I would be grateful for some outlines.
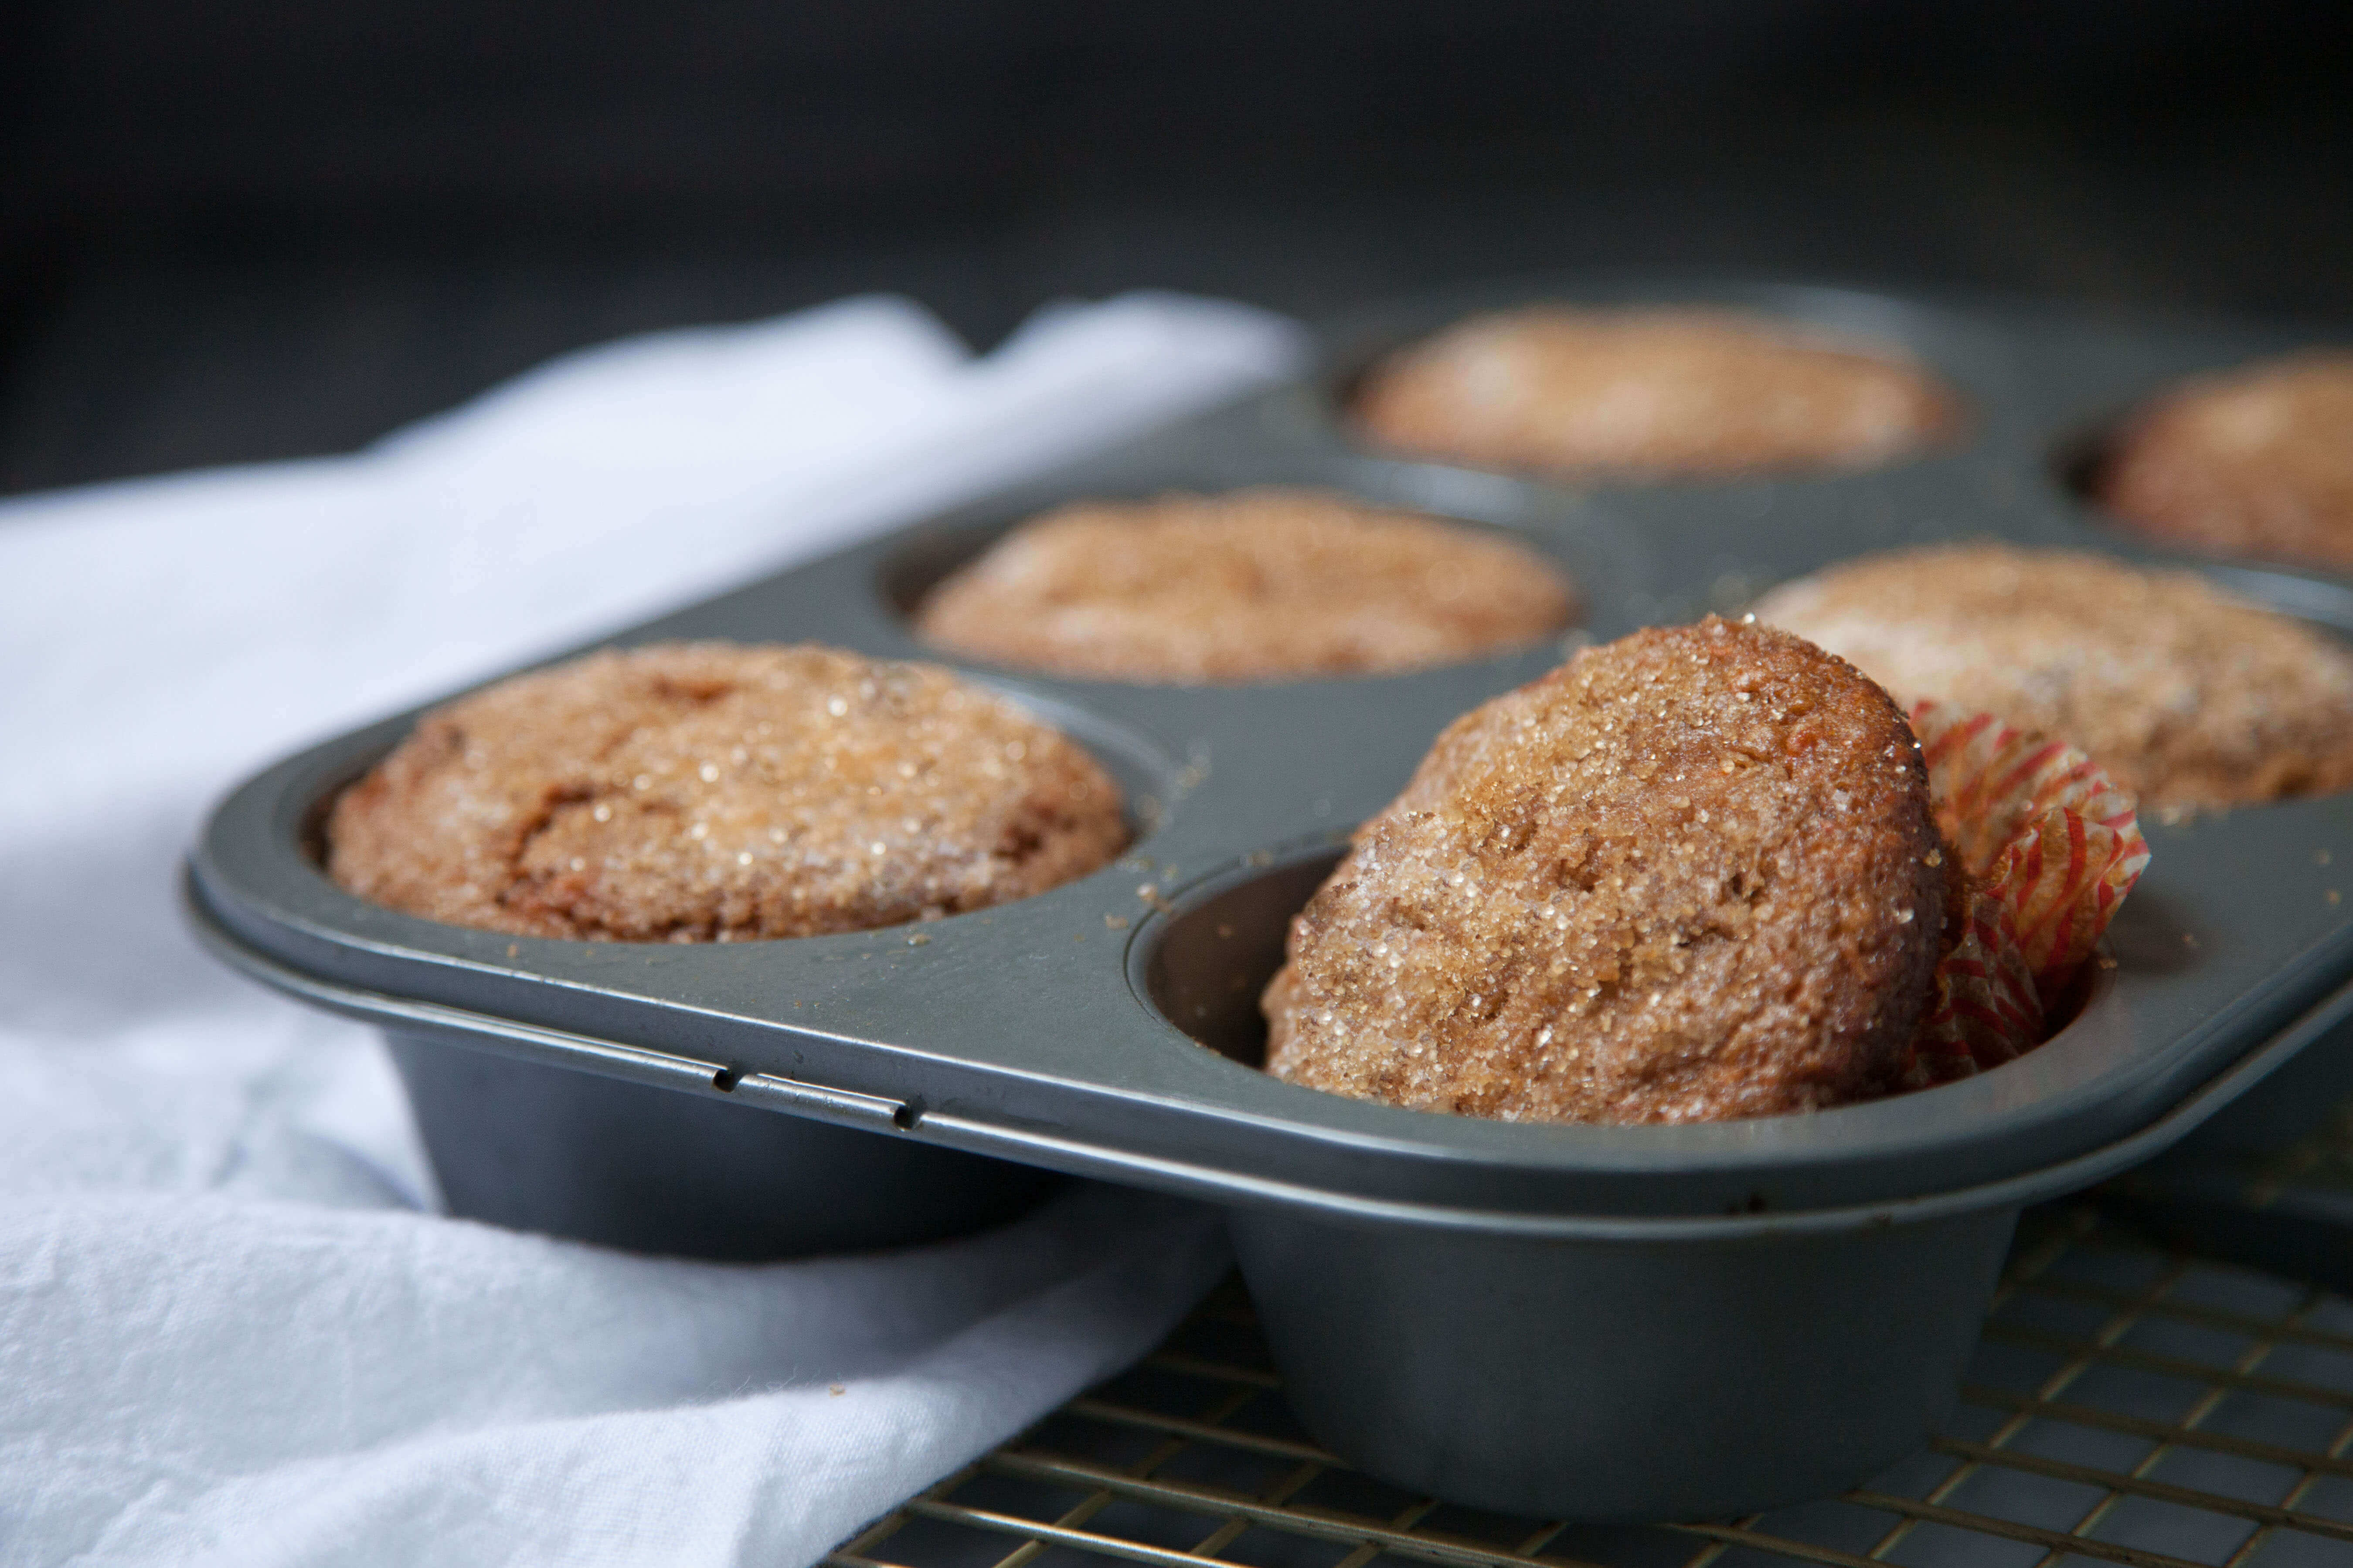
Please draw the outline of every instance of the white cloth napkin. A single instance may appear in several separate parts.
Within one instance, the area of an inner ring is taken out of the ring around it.
[[[905,301],[861,299],[754,327],[666,333],[569,357],[356,456],[109,485],[0,505],[0,1563],[798,1563],[1149,1347],[1223,1266],[1216,1226],[1191,1205],[1091,1187],[993,1234],[892,1254],[755,1267],[638,1258],[439,1217],[397,1087],[369,1032],[285,1004],[217,970],[176,926],[173,872],[209,803],[244,771],[310,739],[1208,404],[1291,368],[1301,345],[1287,323],[1240,307],[1159,295],[1050,310],[983,360]]]

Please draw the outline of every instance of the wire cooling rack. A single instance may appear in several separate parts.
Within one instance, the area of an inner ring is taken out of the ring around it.
[[[1240,1283],[1221,1286],[1153,1357],[863,1530],[828,1558],[833,1568],[1083,1568],[1102,1558],[1163,1568],[1367,1568],[1377,1559],[1469,1568],[1746,1568],[1788,1563],[1921,1568],[2055,1568],[2062,1563],[2282,1568],[2353,1564],[2353,1301],[2321,1288],[2156,1245],[2091,1202],[2029,1214],[1988,1321],[1956,1415],[1926,1450],[1843,1497],[1719,1523],[1606,1528],[1502,1516],[1460,1508],[1371,1480],[1314,1444],[1291,1418]],[[2241,1199],[2276,1207],[2306,1183],[2353,1173],[2353,1120],[2238,1180]]]
[[[2141,1230],[2187,1252],[2252,1265],[2353,1293],[2353,1101],[2348,1101],[2313,1134],[2264,1158],[2219,1156],[2170,1160],[2129,1174],[2102,1190],[2102,1206]]]

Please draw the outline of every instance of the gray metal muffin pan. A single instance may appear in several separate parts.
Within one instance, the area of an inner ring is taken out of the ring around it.
[[[225,958],[276,986],[386,1028],[453,1212],[647,1250],[748,1258],[925,1239],[1015,1211],[1057,1170],[1221,1202],[1301,1414],[1335,1449],[1389,1479],[1493,1508],[1587,1517],[1667,1519],[1770,1505],[1847,1484],[1915,1446],[1946,1411],[2018,1208],[2160,1153],[2308,1045],[2353,1058],[2338,1026],[2353,1009],[2353,796],[2146,823],[2155,861],[2110,934],[2108,967],[2073,1023],[2030,1057],[1958,1085],[1808,1116],[1680,1127],[1531,1126],[1440,1116],[1324,1095],[1260,1074],[1256,994],[1279,960],[1284,927],[1355,825],[1388,801],[1446,721],[1559,662],[1554,647],[1398,678],[1188,689],[1074,682],[969,667],[975,674],[1090,746],[1128,791],[1139,839],[1116,866],[1027,901],[917,927],[765,943],[660,947],[521,939],[433,923],[358,901],[321,874],[312,841],[322,805],[407,731],[413,712],[324,742],[257,774],[221,804],[191,855],[185,895],[194,925]],[[1008,525],[1064,499],[1273,483],[1321,485],[1512,532],[1568,569],[1588,599],[1578,642],[1738,605],[1771,584],[1862,552],[1959,536],[2083,546],[2158,561],[2082,510],[2061,470],[2101,424],[2172,378],[2309,341],[2261,329],[2104,322],[2021,305],[1936,306],[1841,290],[1547,279],[1453,297],[1332,334],[1323,372],[1036,482],[609,638],[820,641],[887,657],[924,658],[903,617],[925,587]],[[1951,447],[1890,468],[1826,476],[1592,489],[1380,456],[1354,445],[1335,406],[1369,354],[1489,304],[1532,299],[1725,300],[1902,344],[1963,393],[1972,423]],[[2353,586],[2316,574],[2231,567],[2231,585],[2333,628],[2353,628]]]

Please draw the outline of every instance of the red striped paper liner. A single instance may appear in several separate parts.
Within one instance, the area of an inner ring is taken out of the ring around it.
[[[1965,927],[1937,968],[1934,1003],[1916,1043],[1906,1081],[1915,1088],[1967,1076],[2013,1058],[2042,1042],[2048,1008],[2087,959],[2150,858],[2136,818],[2136,801],[2081,751],[1983,715],[1928,700],[1914,705],[1910,719],[1923,746],[1940,827],[1963,863],[1951,871],[1969,878]]]

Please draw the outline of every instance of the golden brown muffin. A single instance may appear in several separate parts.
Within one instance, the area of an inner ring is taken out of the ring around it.
[[[1851,660],[1905,700],[1941,698],[2080,746],[2146,804],[2180,807],[2223,805],[2339,790],[2353,784],[2353,650],[2300,623],[2229,596],[2193,573],[2143,570],[2094,554],[1983,543],[1911,550],[1862,558],[1777,588],[1754,607],[1759,619],[1806,637]]]
[[[502,682],[428,713],[407,740],[336,802],[327,826],[329,873],[352,893],[427,919],[535,936],[672,942],[789,937],[871,928],[975,910],[1037,893],[1104,865],[1126,842],[1119,788],[1077,744],[944,669],[818,647],[694,643],[603,653]]]
[[[1557,671],[1466,714],[1442,734],[1401,796],[1357,832],[1348,855],[1293,924],[1286,965],[1265,992],[1271,1073],[1303,1085],[1409,1107],[1515,1120],[1646,1122],[1733,1119],[1832,1106],[1889,1089],[1928,1001],[1940,944],[1946,876],[1918,743],[1890,698],[1849,665],[1789,635],[1712,617],[1695,626],[1650,630],[1579,654]]]
[[[1541,557],[1515,542],[1418,514],[1376,509],[1325,491],[1263,488],[1219,496],[1169,495],[1144,503],[1080,502],[1024,523],[941,584],[918,610],[916,634],[934,647],[1008,666],[1084,679],[1197,684],[1408,670],[1477,658],[1538,641],[1568,625],[1577,606],[1573,584]]]
[[[2318,352],[2269,361],[2188,383],[2139,412],[2122,430],[2094,475],[2092,491],[2099,503],[2144,534],[2201,551],[2353,567],[2353,351]]]
[[[1886,353],[1815,331],[1731,310],[1697,308],[1596,310],[1544,306],[1472,318],[1387,359],[1368,374],[1353,405],[1356,422],[1378,444],[1410,455],[1583,477],[1652,479],[1856,468],[1883,463],[1947,437],[1961,423],[1958,400],[1925,372]]]

